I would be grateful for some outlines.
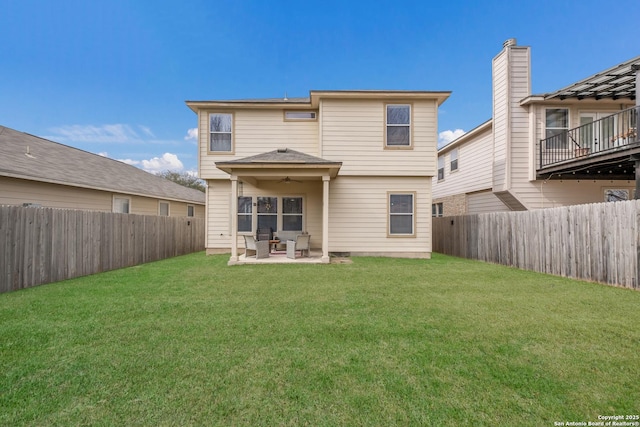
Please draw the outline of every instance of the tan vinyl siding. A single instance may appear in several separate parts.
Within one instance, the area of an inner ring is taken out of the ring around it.
[[[247,183],[242,183],[242,196],[252,197],[254,204],[257,196],[271,196],[278,197],[278,212],[282,213],[282,197],[303,197],[303,230],[311,235],[310,241],[312,248],[320,248],[322,244],[322,181],[316,180],[302,183],[293,183],[284,185],[275,181],[271,182],[261,181],[259,189]],[[209,210],[207,236],[207,249],[229,249],[231,245],[230,215],[231,187],[229,180],[209,181]],[[238,232],[237,248],[244,248],[244,234],[256,235],[255,205],[253,208],[254,220],[251,233]]]
[[[318,139],[318,120],[305,120],[301,121],[291,120],[284,121],[283,110],[240,110],[234,111],[233,135],[234,143],[234,154],[212,154],[208,152],[209,135],[209,115],[213,110],[199,112],[200,169],[199,174],[202,179],[223,179],[229,175],[215,168],[215,162],[232,160],[275,150],[279,148],[288,148],[315,156],[319,156]]]
[[[473,139],[457,147],[458,151],[458,171],[450,172],[450,151],[444,151],[439,154],[445,158],[445,179],[440,181],[433,179],[433,198],[436,199],[452,195],[476,191],[492,187],[492,169],[487,166],[491,164],[493,151],[493,144],[491,128],[484,132]]]
[[[530,134],[530,121],[528,108],[520,106],[520,100],[524,98],[530,94],[529,49],[515,48],[514,46],[511,50],[510,75],[511,75],[510,94],[510,148],[510,166],[509,170],[511,174],[510,183],[511,188],[515,187],[518,182],[526,182],[529,176]]]
[[[436,161],[437,107],[435,101],[418,101],[406,102],[402,100],[347,100],[327,99],[322,101],[322,157],[328,160],[341,161],[343,165],[340,172],[340,176],[353,175],[418,176],[434,176],[436,171]],[[412,149],[390,150],[384,148],[385,128],[385,105],[390,103],[397,104],[410,104],[412,108]]]
[[[489,190],[480,192],[467,195],[467,214],[475,214],[495,212],[510,211],[510,209],[506,206],[494,195],[492,191]]]
[[[145,215],[158,215],[158,199],[69,186],[5,177],[0,177],[0,205],[22,205],[27,202],[45,207],[68,209],[76,209],[109,212],[113,212],[113,197],[119,197],[130,199],[130,213]],[[170,204],[170,216],[187,216],[187,203],[163,200]],[[188,203],[194,206],[195,217],[204,217],[205,206]]]
[[[419,253],[426,254],[431,252],[431,203],[430,184],[431,178],[425,177],[340,177],[331,182],[330,197],[330,213],[329,252],[374,253]],[[415,236],[411,237],[388,236],[388,193],[402,193],[415,192]]]
[[[81,188],[40,182],[6,177],[0,177],[0,204],[5,205],[22,205],[25,203],[32,203],[47,207],[67,209],[77,209],[101,211],[112,211],[112,193]]]
[[[223,248],[230,249],[230,236],[231,232],[230,227],[231,223],[230,219],[231,205],[230,207],[231,191],[231,181],[228,179],[224,180],[211,180],[207,181],[208,189],[207,198],[207,205],[208,209],[207,216],[207,235],[205,243],[207,249],[214,248],[218,249]]]
[[[493,173],[493,186],[496,191],[504,190],[507,186],[507,159],[509,136],[508,138],[509,126],[508,120],[509,110],[508,51],[504,50],[493,60],[493,130],[494,148],[492,165]]]

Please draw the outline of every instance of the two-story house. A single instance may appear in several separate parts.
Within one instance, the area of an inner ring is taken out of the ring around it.
[[[640,108],[637,104],[636,91],[639,57],[633,58],[554,92],[536,95],[531,94],[530,47],[517,45],[515,39],[508,39],[492,62],[493,115],[490,119],[438,151],[438,179],[434,182],[432,211],[434,216],[535,209],[633,198],[638,174],[637,157],[640,153],[640,141],[637,136],[637,118]]]
[[[361,255],[429,258],[431,253],[431,181],[436,172],[437,126],[438,106],[448,98],[450,92],[414,91],[311,91],[309,98],[269,99],[218,101],[187,101],[187,105],[198,115],[199,145],[199,177],[207,181],[206,210],[206,253],[231,253],[229,264],[239,263],[238,249],[243,247],[243,234],[255,235],[258,229],[305,232],[311,235],[310,247],[321,250],[321,261],[328,264],[331,253]]]

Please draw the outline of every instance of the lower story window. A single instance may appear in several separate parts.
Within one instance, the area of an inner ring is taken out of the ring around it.
[[[264,230],[277,231],[278,215],[278,197],[257,197],[257,226],[258,230]]]
[[[432,206],[432,217],[442,217],[443,215],[443,203],[433,203]]]
[[[238,232],[252,232],[252,197],[240,196],[238,199]]]
[[[113,202],[113,212],[120,213],[130,213],[130,199],[128,198],[118,197],[114,197]]]
[[[302,231],[302,214],[303,210],[302,205],[302,197],[283,197],[282,222],[282,230],[289,231]]]
[[[414,199],[415,195],[412,193],[389,193],[389,235],[414,235]]]
[[[169,203],[167,202],[159,202],[159,215],[162,216],[169,216]]]
[[[237,221],[238,225],[237,232],[253,232],[254,223],[256,226],[256,232],[276,232],[280,230],[289,231],[303,231],[303,197],[293,197],[261,196],[253,198],[250,196],[239,196],[238,200]],[[279,203],[281,203],[281,207],[279,210]],[[252,209],[255,205],[256,209]]]

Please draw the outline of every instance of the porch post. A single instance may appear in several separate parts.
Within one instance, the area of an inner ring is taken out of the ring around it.
[[[231,182],[231,210],[230,208],[231,216],[231,256],[229,262],[229,264],[237,263],[238,259],[237,238],[237,211],[238,189],[238,178],[235,174],[230,176]]]
[[[634,64],[631,66],[633,71],[635,71],[635,87],[636,109],[636,114],[640,108],[640,64]],[[634,199],[640,199],[640,156],[632,156],[632,160],[635,160],[635,184],[636,182]]]
[[[323,184],[323,210],[322,239],[322,257],[321,259],[323,263],[329,263],[330,261],[328,247],[329,240],[328,236],[329,226],[329,190],[330,176],[322,176]]]
[[[632,69],[635,73],[635,89],[636,107],[640,107],[640,64],[633,64],[631,67]]]

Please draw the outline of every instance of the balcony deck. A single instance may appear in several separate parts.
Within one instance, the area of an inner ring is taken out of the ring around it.
[[[635,180],[635,162],[640,153],[640,140],[637,126],[640,107],[633,107],[573,129],[562,132],[540,141],[538,148],[539,153],[537,176],[541,179],[620,179]]]

